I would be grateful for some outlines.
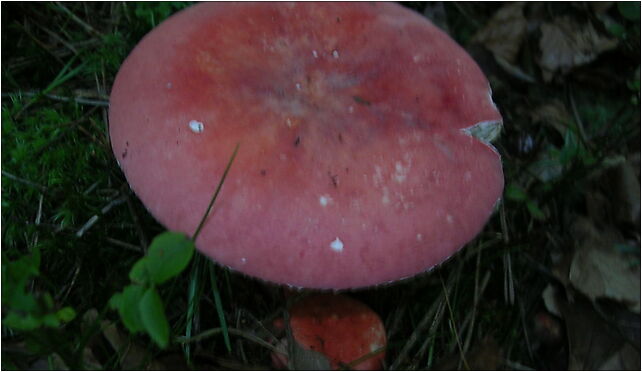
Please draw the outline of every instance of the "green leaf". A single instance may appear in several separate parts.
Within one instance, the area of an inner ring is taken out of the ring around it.
[[[189,263],[195,250],[193,242],[184,234],[180,233],[167,231],[157,236],[151,243],[146,259],[147,269],[149,273],[151,281],[155,284],[161,284],[182,272]]]
[[[14,329],[27,331],[36,329],[42,325],[42,319],[37,318],[30,314],[22,316],[15,312],[10,312],[2,321],[3,325]]]
[[[75,311],[70,307],[65,307],[57,311],[56,315],[59,320],[63,322],[68,322],[74,319],[76,315]]]
[[[523,201],[527,200],[527,195],[523,188],[513,183],[510,183],[506,188],[505,193],[505,197],[510,200],[517,201]]]
[[[119,293],[115,293],[110,299],[108,304],[109,304],[110,309],[114,310],[118,310],[120,308],[122,301],[123,296],[122,293],[118,292]]]
[[[138,308],[145,329],[152,339],[156,342],[159,347],[163,348],[167,347],[169,340],[169,325],[165,315],[163,303],[157,291],[153,287],[146,290],[140,301]]]
[[[132,334],[145,329],[139,310],[139,306],[143,295],[145,292],[145,288],[140,285],[133,284],[126,287],[121,294],[118,309],[120,315],[123,322]]]
[[[140,284],[148,284],[150,280],[149,278],[149,274],[147,262],[148,260],[147,255],[137,261],[133,266],[129,273],[129,277],[132,282]]]
[[[622,16],[627,19],[633,21],[640,19],[640,2],[633,1],[631,2],[618,2],[617,5],[619,11]]]
[[[59,319],[57,318],[55,314],[47,314],[43,316],[42,316],[40,321],[41,321],[44,326],[53,327],[57,327],[61,324],[60,323]]]
[[[544,212],[540,209],[536,202],[529,200],[526,205],[528,210],[532,217],[538,220],[545,220],[546,216]]]

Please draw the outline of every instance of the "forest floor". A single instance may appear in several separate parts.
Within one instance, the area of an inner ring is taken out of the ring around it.
[[[506,183],[503,200],[482,233],[454,257],[430,272],[396,284],[346,293],[370,306],[383,319],[388,336],[385,369],[640,369],[640,3],[409,3],[403,4],[428,17],[466,49],[489,77],[496,103],[504,119],[504,130],[495,145],[502,157]],[[107,116],[110,89],[122,61],[148,31],[190,3],[3,3],[2,13],[2,369],[271,369],[271,356],[275,343],[273,320],[286,310],[282,288],[215,266],[197,253],[185,271],[158,288],[169,326],[170,345],[161,349],[143,332],[131,333],[109,300],[129,283],[129,273],[156,235],[164,231],[129,188],[110,147]],[[184,342],[195,334],[203,337]]]

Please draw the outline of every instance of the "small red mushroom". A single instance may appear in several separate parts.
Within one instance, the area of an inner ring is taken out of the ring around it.
[[[372,286],[422,273],[447,259],[482,230],[503,190],[501,158],[486,138],[500,130],[502,118],[492,101],[488,81],[474,61],[454,41],[419,14],[394,3],[201,3],[174,15],[150,32],[135,48],[120,69],[111,91],[109,116],[111,143],[116,157],[133,190],[151,212],[166,228],[192,234],[197,226],[236,143],[242,146],[218,199],[196,243],[199,250],[221,264],[262,279],[298,287],[338,289]]]
[[[319,353],[329,361],[329,367],[335,370],[345,368],[360,370],[377,370],[382,368],[382,363],[385,357],[386,335],[382,321],[376,313],[364,304],[344,295],[332,294],[318,294],[309,296],[294,304],[289,310],[289,325],[292,336],[296,343],[298,348]],[[273,353],[273,361],[276,367],[282,368],[288,365],[288,358],[281,354]],[[281,342],[280,347],[287,350],[287,343]],[[295,369],[306,367],[294,365]]]

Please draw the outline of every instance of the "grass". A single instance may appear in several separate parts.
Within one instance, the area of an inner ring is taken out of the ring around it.
[[[133,369],[159,365],[171,368],[270,369],[271,321],[285,309],[281,288],[222,269],[199,255],[185,272],[160,288],[174,341],[168,349],[160,350],[144,334],[130,335],[108,305],[110,297],[127,285],[130,267],[143,256],[153,237],[164,231],[132,193],[111,152],[107,128],[107,103],[111,84],[122,61],[147,31],[189,3],[3,3],[2,36],[2,364],[2,369],[56,368],[63,364],[71,368]],[[521,56],[526,72],[537,77],[536,83],[521,82],[477,55],[493,86],[494,97],[505,119],[505,129],[496,147],[502,155],[508,193],[482,233],[455,257],[431,272],[390,286],[350,292],[352,296],[370,305],[384,320],[389,340],[385,366],[395,369],[555,368],[534,329],[533,316],[544,308],[541,294],[548,284],[556,283],[553,258],[569,250],[574,238],[569,231],[569,219],[588,210],[587,200],[596,186],[596,172],[640,154],[639,25],[614,8],[609,14],[619,25],[620,45],[592,63],[545,84],[538,75],[532,42],[524,46]],[[465,46],[500,6],[449,2],[444,8],[455,39]],[[619,221],[616,227],[639,245],[639,228]],[[24,317],[21,329],[7,323],[5,316],[12,311]],[[573,5],[562,4],[564,12],[585,17],[586,12]],[[559,102],[567,115],[541,109],[553,101]],[[410,2],[409,6],[421,12],[426,4]],[[548,21],[553,16],[544,9],[539,16]],[[566,356],[572,351],[562,344]]]

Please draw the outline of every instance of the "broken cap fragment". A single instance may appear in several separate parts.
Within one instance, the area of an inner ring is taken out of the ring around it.
[[[289,325],[292,337],[297,344],[297,348],[287,348],[287,342],[280,347],[302,355],[286,356],[276,352],[272,356],[276,366],[282,368],[288,365],[288,357],[293,357],[293,369],[305,369],[309,366],[323,366],[324,362],[328,363],[330,368],[335,370],[346,368],[358,370],[380,370],[385,357],[386,335],[384,326],[379,316],[366,305],[347,296],[335,294],[317,294],[306,297],[292,305],[289,311]],[[306,353],[306,350],[321,354],[321,356]],[[326,360],[317,360],[321,358],[326,358]]]
[[[420,15],[396,4],[378,3],[207,3],[195,5],[173,16],[146,35],[123,64],[114,83],[110,100],[110,133],[113,151],[131,186],[149,210],[166,228],[193,234],[236,143],[241,143],[240,151],[196,245],[199,250],[223,265],[265,280],[299,287],[339,289],[377,285],[424,272],[449,257],[482,230],[504,188],[500,156],[490,144],[475,137],[477,133],[498,133],[502,119],[490,97],[489,84],[480,69],[461,47]]]

